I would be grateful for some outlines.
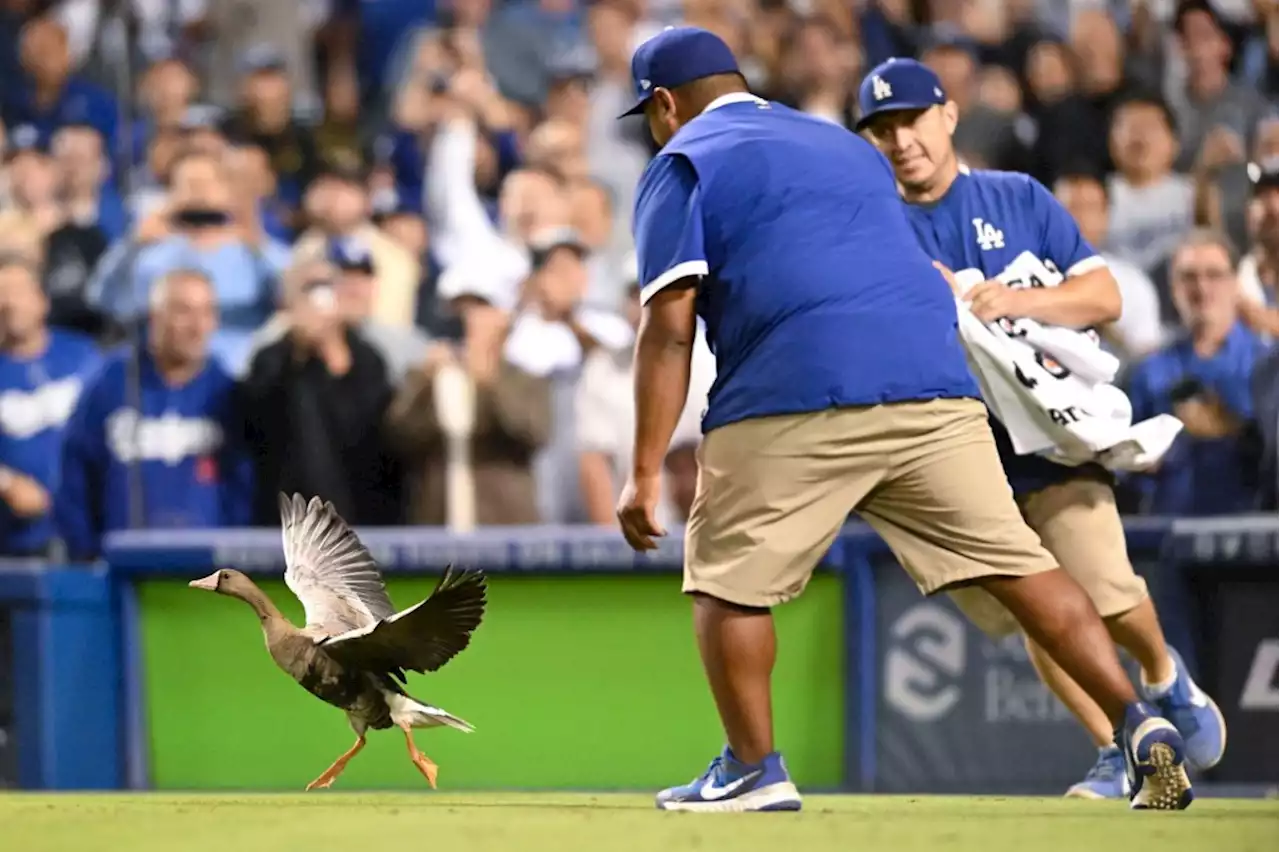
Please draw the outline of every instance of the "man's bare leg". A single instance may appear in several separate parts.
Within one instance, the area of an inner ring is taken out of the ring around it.
[[[705,671],[734,757],[746,764],[756,764],[774,750],[771,697],[771,677],[776,655],[776,639],[771,611],[763,608],[742,607],[708,596],[694,595],[694,618],[696,635]]]

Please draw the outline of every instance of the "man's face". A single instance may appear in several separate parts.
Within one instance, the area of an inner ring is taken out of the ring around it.
[[[307,203],[308,213],[325,228],[335,233],[345,233],[358,226],[367,218],[369,210],[369,199],[364,187],[354,181],[332,176],[326,176],[315,182],[308,194]]]
[[[866,135],[889,160],[899,183],[909,190],[919,190],[934,185],[941,171],[955,158],[952,140],[957,121],[957,111],[954,102],[939,106],[933,106],[923,110],[908,110],[894,111],[875,116],[866,129]]]
[[[591,248],[598,249],[608,241],[613,225],[610,199],[603,188],[590,181],[581,181],[573,185],[568,192],[573,226]]]
[[[181,115],[182,111],[190,104],[195,95],[197,88],[196,80],[189,69],[178,60],[168,60],[155,63],[146,73],[143,83],[143,94],[147,105],[152,113],[173,114]]]
[[[44,326],[48,304],[41,285],[33,271],[25,266],[15,264],[0,268],[0,333],[6,339],[12,341],[24,340]]]
[[[1109,225],[1108,201],[1105,190],[1099,181],[1087,178],[1065,178],[1058,181],[1055,187],[1055,195],[1072,216],[1085,239],[1096,248],[1100,248],[1106,241]]]
[[[965,50],[952,47],[942,47],[928,50],[921,60],[938,75],[944,91],[953,96],[967,95],[974,88],[977,68],[973,56]]]
[[[1109,139],[1110,152],[1121,172],[1127,175],[1148,174],[1157,176],[1168,172],[1177,154],[1177,143],[1164,113],[1158,105],[1139,102],[1131,102],[1121,106],[1113,116]]]
[[[339,313],[344,320],[355,323],[368,319],[372,311],[375,286],[375,276],[370,272],[360,269],[344,269],[339,271],[335,284],[335,295]]]
[[[1036,44],[1029,53],[1026,66],[1029,89],[1032,96],[1042,103],[1053,103],[1071,91],[1073,83],[1072,74],[1068,58],[1064,49],[1060,44],[1052,41],[1043,41]]]
[[[218,314],[213,290],[209,283],[199,276],[178,276],[166,283],[163,297],[152,307],[149,332],[161,357],[182,364],[193,364],[203,361],[207,355],[209,341],[218,326]]]
[[[282,70],[273,68],[254,72],[246,76],[243,85],[243,94],[245,105],[253,112],[265,115],[276,115],[290,111],[292,94],[288,75]]]
[[[66,34],[61,25],[49,18],[38,18],[30,23],[23,29],[20,49],[22,66],[38,82],[50,85],[60,84],[68,76],[70,69],[70,59]]]
[[[12,192],[16,201],[27,207],[35,207],[50,203],[57,197],[58,172],[52,159],[42,152],[33,150],[19,152],[12,160],[9,169]]]
[[[1187,245],[1178,250],[1171,261],[1170,276],[1174,305],[1184,325],[1190,329],[1225,329],[1235,322],[1237,314],[1238,284],[1228,253],[1222,247],[1214,245]]]
[[[1275,186],[1259,189],[1250,205],[1250,222],[1253,239],[1269,253],[1274,256],[1277,252],[1280,239],[1280,193]]]
[[[53,153],[54,159],[67,185],[73,188],[96,188],[102,183],[105,171],[102,138],[95,130],[85,127],[73,127],[59,131],[53,140]]]
[[[554,120],[564,121],[577,125],[584,124],[590,111],[589,89],[590,81],[584,77],[573,77],[555,81],[549,90],[546,105],[546,114]]]
[[[229,188],[220,161],[211,156],[188,156],[177,163],[171,175],[171,199],[174,209],[194,209],[224,211],[230,210],[232,201]]]
[[[1190,73],[1194,76],[1198,73],[1220,73],[1225,70],[1230,60],[1232,50],[1230,40],[1208,13],[1198,10],[1186,13],[1182,20],[1182,29],[1179,35],[1179,44],[1188,64]]]

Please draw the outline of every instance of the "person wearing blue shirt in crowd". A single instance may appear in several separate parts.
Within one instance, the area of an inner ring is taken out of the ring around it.
[[[186,153],[172,167],[165,236],[136,250],[132,243],[120,242],[103,257],[85,291],[91,304],[122,323],[131,321],[142,315],[153,282],[174,269],[193,268],[205,271],[214,285],[221,310],[221,323],[212,343],[214,352],[234,374],[244,366],[251,336],[274,312],[278,277],[289,262],[289,248],[265,236],[249,190],[232,185],[232,179],[242,179],[244,175],[229,175],[222,159],[203,153]]]
[[[926,251],[949,270],[979,270],[986,280],[964,294],[970,309],[980,321],[1028,318],[1051,325],[1084,329],[1114,320],[1120,315],[1121,292],[1105,261],[1083,237],[1070,213],[1035,179],[1020,173],[970,169],[959,163],[952,138],[959,114],[933,70],[913,59],[894,58],[875,67],[860,84],[858,128],[887,156],[898,180],[915,233]],[[1004,426],[993,417],[990,421],[1005,470],[1026,521],[1057,560],[1087,591],[1115,640],[1141,663],[1144,695],[1182,732],[1192,764],[1203,771],[1219,762],[1225,746],[1225,729],[1220,710],[1199,691],[1176,652],[1168,647],[1145,583],[1129,561],[1111,475],[1098,465],[1063,466],[1037,455],[1018,456]],[[1086,727],[1099,751],[1093,769],[1066,795],[1087,798],[1120,798],[1127,792],[1124,754],[1114,741],[1111,723],[1098,705],[1052,661],[1043,648],[1028,639],[1028,653],[1047,684]],[[964,588],[953,597],[973,622],[997,638],[1017,631],[1017,623],[981,590]],[[1058,287],[1030,280],[1011,287],[996,279],[1025,252],[1066,278]]]
[[[57,129],[70,124],[88,124],[99,131],[111,151],[116,150],[117,138],[118,104],[109,92],[71,74],[71,61],[66,32],[53,15],[34,18],[23,27],[21,39],[21,62],[28,78],[20,82],[8,81],[0,95],[3,105],[2,115],[6,126],[31,125],[39,132],[41,145],[48,146]]]
[[[706,29],[682,27],[666,29],[640,46],[631,60],[636,105],[661,149],[640,178],[634,220],[643,309],[635,356],[636,435],[631,474],[619,502],[618,517],[627,542],[638,551],[654,549],[663,462],[688,394],[692,348],[700,315],[718,367],[703,423],[699,481],[686,531],[683,590],[694,597],[695,633],[729,744],[698,779],[660,792],[656,804],[667,810],[799,810],[802,801],[772,741],[771,676],[776,646],[771,608],[798,596],[853,509],[880,533],[924,594],[975,584],[995,595],[1099,703],[1145,776],[1143,805],[1184,807],[1192,793],[1180,760],[1185,745],[1175,728],[1139,700],[1085,591],[1057,565],[1022,520],[1010,493],[958,335],[956,306],[945,282],[915,239],[888,165],[868,142],[835,125],[750,95],[730,48]]]
[[[234,382],[218,362],[209,357],[209,342],[218,322],[215,295],[208,278],[194,270],[176,270],[157,280],[151,292],[149,321],[145,338],[137,348],[125,348],[109,357],[85,389],[66,428],[62,452],[62,476],[55,502],[56,525],[71,559],[86,560],[99,556],[104,533],[130,528],[202,528],[247,526],[253,497],[251,460],[241,441],[242,423],[235,403]]]
[[[1129,376],[1128,389],[1136,421],[1164,413],[1178,416],[1185,428],[1154,472],[1133,477],[1133,484],[1141,490],[1144,514],[1195,516],[1235,514],[1255,509],[1258,461],[1252,457],[1253,444],[1241,439],[1253,416],[1251,380],[1255,367],[1267,351],[1266,344],[1240,321],[1238,309],[1239,291],[1232,248],[1226,236],[1209,231],[1196,231],[1184,239],[1170,260],[1169,277],[1174,304],[1186,332],[1179,339],[1136,365]]]
[[[47,555],[55,534],[52,507],[58,484],[59,460],[63,430],[88,376],[101,360],[93,340],[75,332],[49,328],[46,323],[49,307],[36,270],[18,255],[0,255],[0,556]]]

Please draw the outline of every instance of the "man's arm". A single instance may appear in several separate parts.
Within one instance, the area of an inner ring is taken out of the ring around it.
[[[652,161],[641,179],[633,218],[643,311],[635,346],[634,381],[636,420],[631,475],[620,500],[618,515],[626,541],[637,551],[656,548],[653,537],[664,534],[655,517],[661,496],[661,474],[671,439],[687,400],[696,327],[696,297],[701,278],[709,274],[702,224],[703,220],[697,174],[683,157],[660,155]]]
[[[978,285],[966,296],[975,315],[986,322],[1001,317],[1033,319],[1046,324],[1072,328],[1086,328],[1115,321],[1121,314],[1122,302],[1118,285],[1103,259],[1083,237],[1070,213],[1037,181],[1027,177],[1025,213],[1036,224],[1032,227],[1039,244],[1032,247],[1038,257],[1053,262],[1066,278],[1058,287],[1031,287],[1012,289],[991,281]]]
[[[636,343],[635,403],[637,412],[633,468],[635,477],[655,477],[660,474],[674,432],[686,404],[689,388],[693,345],[696,329],[696,278],[682,278],[654,294],[645,305]]]
[[[700,196],[696,173],[683,157],[671,156],[654,159],[643,178],[637,194],[635,230],[643,312],[635,346],[635,379],[636,426],[632,473],[636,479],[659,477],[675,429],[687,401],[693,346],[696,334],[696,301],[698,281],[710,271],[705,253]]]

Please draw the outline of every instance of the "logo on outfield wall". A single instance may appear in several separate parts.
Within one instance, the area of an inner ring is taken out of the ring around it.
[[[906,717],[919,722],[936,721],[948,713],[960,700],[961,688],[956,682],[964,670],[966,654],[966,629],[962,621],[941,605],[933,603],[920,603],[910,608],[895,621],[889,631],[891,646],[886,655],[884,665],[884,691],[888,704]]]
[[[1262,641],[1256,649],[1240,699],[1240,709],[1254,711],[1277,711],[1280,707],[1280,643],[1271,639]]]

